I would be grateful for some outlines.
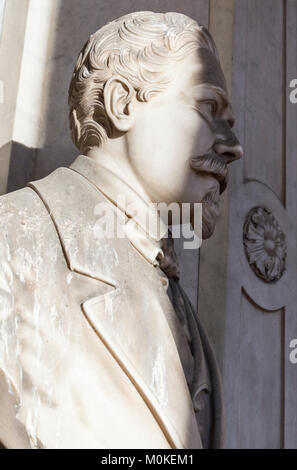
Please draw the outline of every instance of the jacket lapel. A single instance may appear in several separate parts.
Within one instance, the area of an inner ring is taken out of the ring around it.
[[[57,230],[69,268],[74,271],[101,281],[98,285],[98,296],[84,300],[82,306],[84,314],[100,338],[142,396],[173,448],[201,448],[201,443],[191,400],[176,346],[165,314],[174,313],[165,289],[157,270],[140,256],[126,238],[101,239],[96,236],[96,225],[98,218],[95,208],[98,203],[106,200],[98,190],[83,177],[70,169],[60,168],[46,178],[29,184],[39,195],[47,207]]]
[[[170,444],[174,448],[197,448],[201,447],[200,439],[191,401],[174,340],[163,311],[164,305],[162,294],[152,296],[150,290],[139,292],[138,300],[134,299],[127,291],[123,296],[120,289],[105,295],[87,300],[83,305],[83,309],[87,318],[115,359],[127,374],[151,410],[158,422]],[[157,288],[152,282],[152,286],[145,285],[145,289],[152,287]],[[169,304],[165,308],[172,308]]]

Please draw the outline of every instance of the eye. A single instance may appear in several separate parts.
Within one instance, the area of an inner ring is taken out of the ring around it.
[[[215,118],[217,114],[218,109],[218,105],[216,101],[214,100],[202,100],[204,101],[199,101],[198,106],[198,108],[207,119],[211,120]]]
[[[210,115],[214,118],[216,116],[217,110],[217,105],[216,101],[212,100],[208,100],[210,101],[204,101],[203,104],[204,105],[207,112]]]

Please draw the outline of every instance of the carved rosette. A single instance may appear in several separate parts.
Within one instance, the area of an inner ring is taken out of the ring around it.
[[[270,210],[263,207],[255,207],[248,212],[244,225],[243,232],[243,240],[245,251],[249,264],[257,276],[266,282],[274,282],[280,279],[285,269],[286,255],[286,242],[285,235],[282,231],[278,223]]]

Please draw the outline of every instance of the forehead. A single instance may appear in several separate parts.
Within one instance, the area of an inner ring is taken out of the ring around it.
[[[220,64],[216,58],[207,48],[201,48],[196,50],[194,54],[188,57],[187,63],[188,61],[187,67],[185,71],[188,78],[189,82],[188,82],[191,87],[195,87],[199,85],[209,85],[218,88],[222,89],[227,96],[227,90],[226,81],[222,70]]]

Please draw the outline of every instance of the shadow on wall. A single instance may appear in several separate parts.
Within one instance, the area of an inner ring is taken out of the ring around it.
[[[181,3],[177,0],[121,0],[83,0],[56,0],[60,2],[56,22],[53,52],[48,61],[49,86],[47,91],[48,97],[48,105],[45,111],[46,115],[41,117],[45,130],[45,140],[42,148],[34,149],[28,149],[15,142],[10,168],[8,190],[18,189],[30,180],[44,177],[59,166],[68,166],[79,153],[71,140],[68,121],[68,89],[72,74],[78,54],[91,34],[108,22],[123,15],[134,11],[149,10],[162,12],[173,11],[181,12],[198,20],[202,23],[207,25],[208,19],[208,0],[195,1],[191,0],[185,0]]]
[[[30,181],[35,180],[35,168],[37,156],[38,152],[42,149],[34,148],[29,148],[17,142],[11,142],[11,152],[9,169],[7,185],[7,192],[15,191],[24,187]]]

